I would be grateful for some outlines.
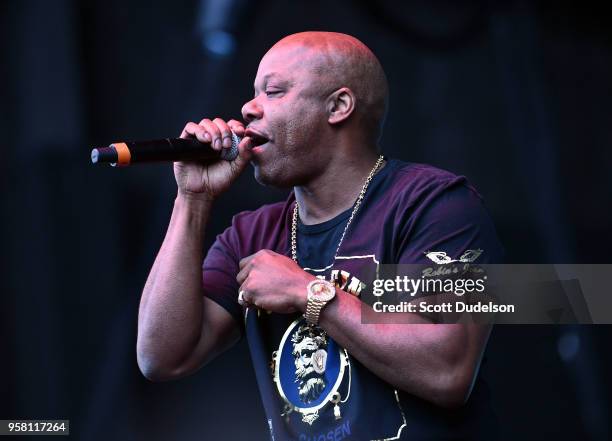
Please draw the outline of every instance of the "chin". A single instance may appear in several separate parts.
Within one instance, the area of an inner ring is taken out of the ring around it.
[[[282,174],[270,167],[264,167],[260,164],[253,163],[254,169],[254,176],[256,181],[261,185],[266,186],[270,186],[282,189],[291,188],[296,184]]]

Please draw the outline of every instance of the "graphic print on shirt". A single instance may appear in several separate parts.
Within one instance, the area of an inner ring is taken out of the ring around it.
[[[457,262],[464,263],[472,263],[483,253],[483,249],[474,249],[476,250],[469,249],[464,252],[458,259],[452,259],[446,252],[442,251],[426,252],[425,256],[433,262],[441,265],[453,263]]]
[[[354,439],[354,435],[361,434],[360,439],[397,440],[406,423],[397,392],[390,386],[381,387],[381,381],[357,362],[322,329],[317,326],[309,325],[301,315],[288,325],[276,350],[272,354],[270,367],[277,393],[283,403],[281,416],[291,428],[295,439],[304,441],[326,439],[332,433],[332,439]],[[374,255],[348,257],[338,256],[335,268],[305,269],[312,274],[331,282],[337,287],[358,297],[368,284],[352,274],[357,273],[370,282],[378,275],[378,262]],[[376,412],[361,413],[371,405],[376,406]],[[265,320],[266,313],[259,317]]]
[[[478,377],[466,413],[470,418],[457,420],[455,413],[443,414],[428,403],[406,392],[396,391],[406,416],[401,413],[393,386],[380,379],[356,358],[350,357],[342,380],[346,382],[351,372],[351,388],[348,401],[339,404],[341,420],[334,419],[334,404],[330,402],[318,410],[319,417],[310,424],[304,422],[300,412],[284,413],[285,404],[274,381],[274,368],[270,365],[272,358],[288,328],[298,318],[298,314],[276,314],[249,308],[245,310],[237,303],[238,289],[235,277],[241,259],[265,248],[291,257],[290,238],[295,195],[291,193],[285,201],[264,206],[255,211],[238,213],[209,251],[203,265],[204,294],[223,307],[238,321],[244,320],[244,335],[249,348],[260,394],[273,441],[330,441],[398,439],[457,439],[470,425],[494,420],[489,399]],[[482,263],[499,263],[503,256],[503,250],[480,196],[463,177],[427,165],[406,163],[390,159],[386,166],[375,175],[361,206],[354,219],[333,267],[323,268],[331,262],[350,210],[322,226],[298,225],[298,260],[305,267],[326,269],[311,273],[332,280],[345,291],[359,292],[362,301],[373,287],[373,280],[380,277],[368,275],[377,269],[376,260],[390,264],[428,264],[445,269],[473,257],[464,255],[467,250],[487,250],[476,260]],[[449,265],[436,265],[432,258],[443,261],[460,260]],[[368,286],[360,289],[350,275],[354,275]],[[338,389],[345,396],[344,383]],[[377,258],[363,256],[373,253]]]
[[[340,419],[339,402],[344,398],[339,390],[346,371],[350,371],[350,364],[347,352],[336,344],[321,328],[309,324],[302,318],[294,321],[289,327],[285,333],[277,351],[273,354],[274,370],[274,379],[279,393],[286,403],[284,413],[295,411],[301,413],[303,422],[311,425],[319,416],[318,411],[330,402],[334,404],[334,412],[336,419]]]

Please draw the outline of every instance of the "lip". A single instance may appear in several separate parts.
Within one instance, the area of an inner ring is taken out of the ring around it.
[[[257,138],[265,140],[265,142],[257,145],[254,148],[267,144],[270,140],[270,137],[268,136],[264,133],[259,131],[252,128],[247,128],[245,131],[245,136],[253,138]]]
[[[256,156],[260,155],[262,153],[266,150],[267,146],[268,143],[266,141],[266,143],[255,146],[251,149],[251,152]]]
[[[252,147],[251,152],[256,156],[258,156],[264,152],[267,148],[270,138],[264,133],[252,128],[247,128],[245,131],[245,136],[250,137],[255,139],[259,138],[258,141],[262,140],[266,141],[256,145]]]

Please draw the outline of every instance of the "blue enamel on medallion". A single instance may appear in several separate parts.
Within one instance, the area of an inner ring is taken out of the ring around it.
[[[341,359],[341,353],[337,344],[320,328],[308,325],[304,319],[300,319],[291,324],[284,335],[279,354],[277,377],[277,385],[281,393],[289,403],[298,408],[304,409],[315,408],[326,402],[337,388],[341,381],[344,369]]]

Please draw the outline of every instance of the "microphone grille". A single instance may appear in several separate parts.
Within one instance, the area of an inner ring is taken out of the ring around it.
[[[238,155],[238,146],[241,140],[236,134],[232,132],[232,144],[230,148],[228,149],[222,149],[221,154],[221,158],[225,160],[230,161],[234,160]]]

